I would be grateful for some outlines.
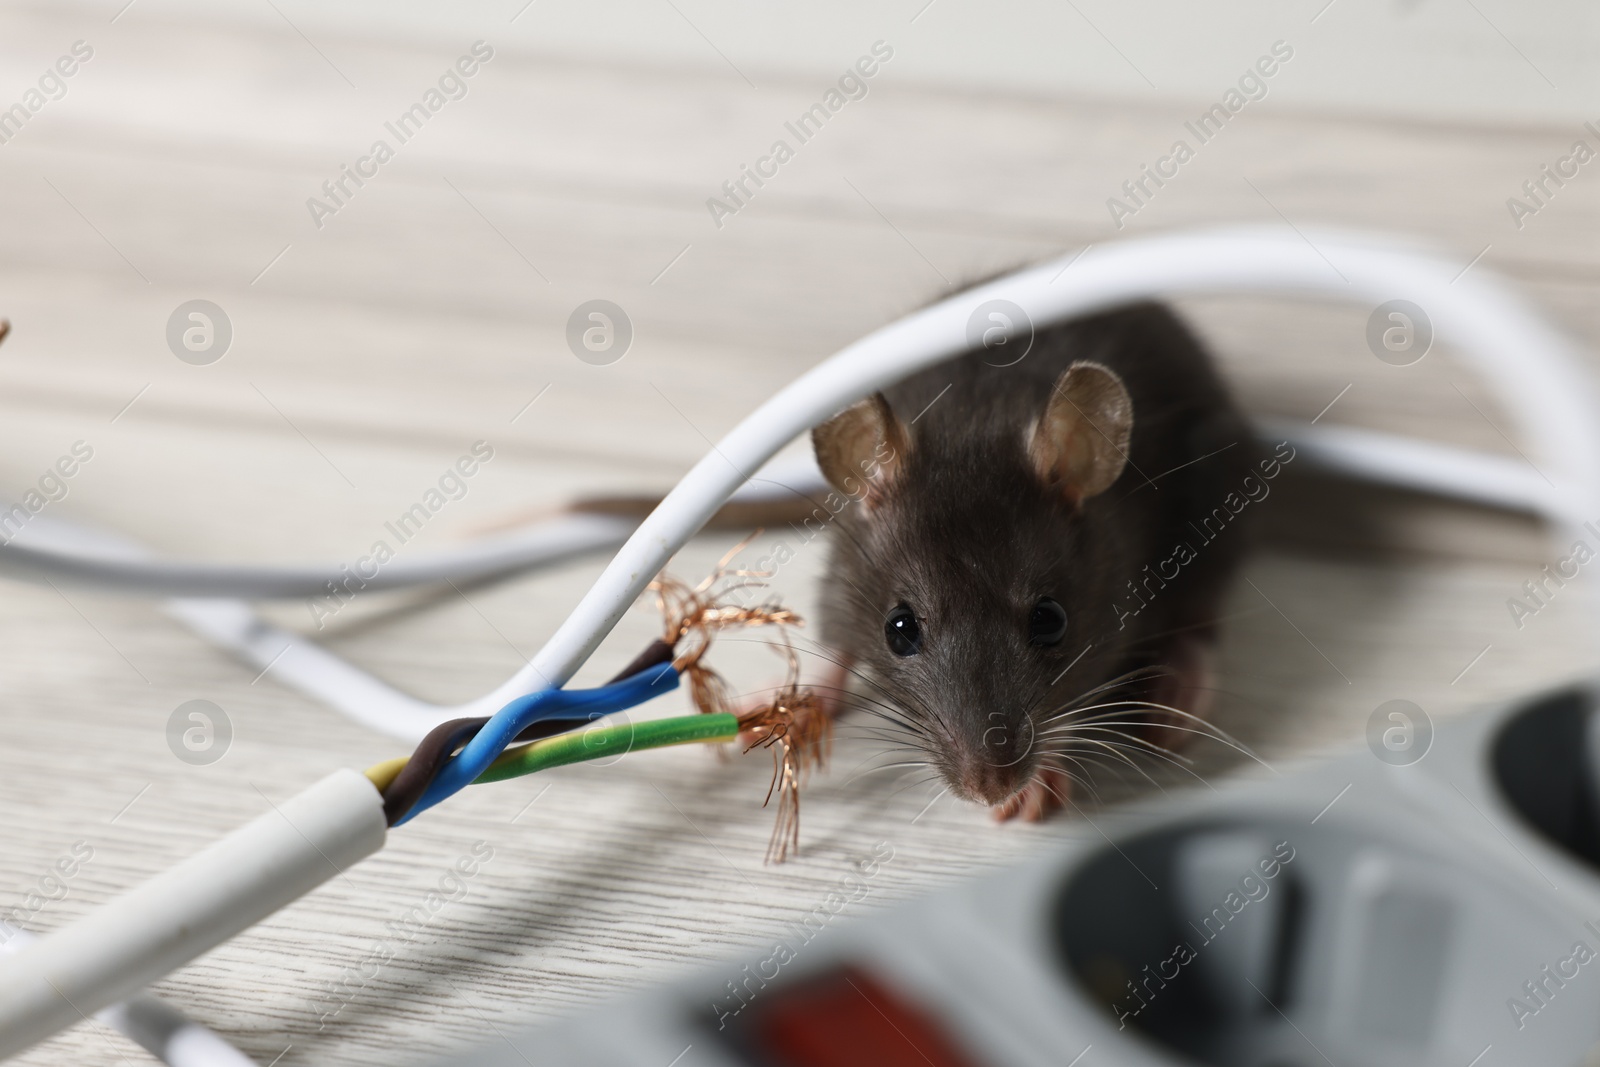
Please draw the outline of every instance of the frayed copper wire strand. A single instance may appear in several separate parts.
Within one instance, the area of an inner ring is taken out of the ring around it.
[[[717,631],[741,627],[803,625],[800,616],[772,601],[750,606],[736,606],[724,603],[730,596],[745,589],[764,588],[768,572],[729,569],[729,563],[761,533],[757,531],[726,553],[712,573],[693,587],[663,572],[648,588],[656,592],[665,623],[663,640],[679,652],[672,665],[687,681],[691,700],[700,713],[728,713],[732,707],[724,679],[704,661]]]
[[[780,864],[799,849],[800,790],[811,769],[824,767],[831,747],[831,719],[815,691],[798,686],[799,664],[793,648],[786,643],[784,647],[790,666],[788,680],[769,704],[740,716],[741,736],[749,738],[745,752],[761,747],[773,751],[774,765],[773,776],[763,808],[777,795],[776,821],[765,859],[767,863]]]
[[[744,589],[764,588],[769,572],[729,569],[732,560],[760,534],[759,529],[724,555],[713,572],[694,587],[663,572],[649,587],[656,592],[665,623],[663,641],[680,651],[672,665],[687,681],[692,702],[700,713],[729,713],[732,707],[725,680],[704,661],[717,631],[739,627],[804,625],[800,616],[771,600],[747,608],[725,604],[727,598]],[[777,817],[766,856],[768,863],[782,863],[799,848],[800,788],[811,770],[825,765],[831,742],[831,720],[816,692],[799,686],[799,659],[785,635],[781,649],[788,662],[788,678],[769,703],[739,716],[741,737],[747,739],[746,753],[758,747],[772,750],[775,767],[764,807],[777,797]]]

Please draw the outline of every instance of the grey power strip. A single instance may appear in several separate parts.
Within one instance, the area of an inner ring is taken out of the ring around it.
[[[601,1009],[447,1061],[461,1067],[525,1067],[527,1049],[538,1063],[641,1067],[1020,1067],[1024,1065],[1286,1067],[1600,1067],[1600,722],[1593,690],[1580,687],[1465,717],[1440,728],[1423,757],[1393,766],[1366,750],[1300,766],[1270,781],[1239,782],[1182,800],[1109,812],[1098,822],[1108,838],[1081,839],[1029,864],[826,930],[762,977],[734,964],[613,1002]]]

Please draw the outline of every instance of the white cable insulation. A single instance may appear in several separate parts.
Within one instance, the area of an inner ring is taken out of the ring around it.
[[[187,1019],[164,1002],[152,996],[138,995],[101,1011],[94,1016],[132,1039],[171,1067],[256,1067],[255,1063],[213,1031]]]
[[[1234,228],[1118,242],[1023,271],[954,296],[865,336],[794,381],[738,424],[688,473],[627,541],[592,587],[532,661],[497,690],[456,710],[456,714],[487,714],[518,694],[540,686],[567,682],[671,556],[699,529],[746,477],[792,439],[857,399],[969,348],[968,319],[986,301],[1006,299],[1020,306],[1037,327],[1137,299],[1191,292],[1280,292],[1378,305],[1400,297],[1422,306],[1431,319],[1437,339],[1453,345],[1489,381],[1550,488],[1552,516],[1570,532],[1600,513],[1600,431],[1593,391],[1571,344],[1482,269],[1463,273],[1460,264],[1379,239],[1336,232],[1271,228]]]
[[[168,600],[165,610],[212,644],[228,650],[278,682],[335,709],[364,726],[413,745],[439,723],[464,714],[460,708],[433,704],[406,694],[301,635],[262,619],[245,600]],[[1378,482],[1450,495],[1485,504],[1543,514],[1549,511],[1548,487],[1523,464],[1500,457],[1457,450],[1368,431],[1270,421],[1262,426],[1263,437],[1273,442],[1288,440],[1302,458],[1297,462],[1314,464]],[[813,464],[808,478],[797,468],[789,484],[810,496],[827,492],[821,475]]]
[[[740,471],[762,466],[785,443],[857,398],[969,347],[966,324],[973,309],[991,299],[1020,303],[1038,327],[1133,300],[1179,294],[1265,291],[1375,304],[1402,297],[1424,307],[1439,339],[1455,346],[1495,387],[1535,462],[1476,453],[1356,428],[1270,422],[1261,428],[1275,440],[1287,439],[1313,461],[1357,477],[1545,515],[1567,530],[1600,515],[1600,427],[1592,390],[1573,346],[1486,271],[1462,275],[1457,264],[1376,238],[1275,228],[1235,228],[1118,243],[1043,265],[959,295],[868,335],[801,377],[744,420],[707,455],[632,536],[582,602],[533,662],[494,692],[459,705],[437,705],[409,696],[292,631],[264,622],[243,600],[187,599],[170,601],[167,610],[198,633],[288,685],[378,731],[412,743],[449,718],[491,714],[513,696],[569,678],[675,550],[733,493],[749,500],[813,496],[826,487],[808,458],[769,463],[744,487]],[[519,531],[520,556],[502,544],[453,550],[391,575],[389,586],[517,569],[618,542],[632,524],[608,517],[585,528]],[[171,589],[172,563],[152,564],[128,541],[40,519],[18,538],[67,569],[90,557],[119,568],[120,588]],[[325,579],[328,569],[314,568],[299,576],[267,567],[249,578],[286,596],[298,580]],[[206,577],[200,587],[216,593],[237,578],[201,566],[188,577]],[[560,546],[543,557],[532,546]]]
[[[144,547],[102,539],[74,547],[42,535],[32,520],[0,547],[0,573],[22,578],[86,585],[113,592],[184,597],[241,597],[251,599],[282,599],[326,596],[334,588],[367,593],[454,581],[472,581],[561,562],[576,555],[622,545],[638,524],[630,519],[600,514],[570,513],[546,519],[511,532],[410,558],[402,557],[351,578],[354,564],[264,566],[178,561],[153,557]],[[789,498],[784,485],[791,462],[774,462],[731,498],[748,503]]]
[[[230,651],[275,680],[337,710],[369,729],[415,745],[434,727],[460,715],[456,709],[422,701],[391,686],[303,636],[261,619],[245,600],[169,600],[164,609],[212,644]]]
[[[1234,229],[1124,242],[1004,278],[908,317],[852,345],[775,397],[729,436],[718,451],[744,470],[779,434],[750,432],[755,419],[850,378],[852,364],[888,359],[873,388],[970,346],[961,316],[985,300],[1004,298],[1025,305],[1038,326],[1129,300],[1189,291],[1289,290],[1322,297],[1374,300],[1382,292],[1427,296],[1435,324],[1503,387],[1519,423],[1538,423],[1534,409],[1543,408],[1561,424],[1540,435],[1556,445],[1595,435],[1580,418],[1590,393],[1571,358],[1571,346],[1481,270],[1468,280],[1446,262],[1375,239],[1317,232],[1315,244],[1291,230]],[[26,527],[0,549],[0,573],[96,586],[109,591],[185,597],[295,598],[320,596],[349,579],[349,565],[281,566],[200,563],[154,558],[142,547],[105,541],[73,549]],[[382,591],[450,581],[470,581],[556,563],[575,555],[623,544],[637,525],[624,518],[594,514],[568,514],[463,546],[392,561],[360,580],[360,591]],[[1326,427],[1303,432],[1312,451],[1352,474],[1496,504],[1548,493],[1541,511],[1562,510],[1559,491],[1536,470],[1505,460],[1486,466],[1466,453],[1394,437],[1333,442]],[[816,468],[804,458],[771,463],[730,497],[752,502],[825,489]],[[1506,363],[1508,351],[1533,364],[1530,375],[1513,374]],[[906,343],[919,335],[939,342],[920,358]],[[1573,475],[1594,477],[1594,456],[1575,461]],[[1581,392],[1555,400],[1545,390],[1576,382]],[[725,452],[736,442],[761,446],[749,454]],[[1487,335],[1473,332],[1484,323],[1494,327]],[[1543,484],[1537,490],[1525,481],[1530,474]]]
[[[22,535],[0,548],[0,571],[22,578],[52,580],[126,593],[189,596],[227,595],[263,599],[323,596],[341,583],[354,582],[348,567],[269,567],[181,562],[152,558],[129,559],[119,553],[87,552],[72,554],[36,542],[25,526]],[[452,580],[467,581],[561,561],[594,548],[623,542],[635,523],[603,515],[573,514],[551,519],[513,534],[484,538],[461,547],[433,552],[416,559],[401,558],[375,568],[370,576],[359,576],[361,592],[384,591]]]
[[[365,776],[348,769],[337,771],[197,854],[75,922],[0,959],[0,1060],[5,1058],[127,997],[255,924],[382,847],[387,836],[380,793]]]
[[[794,437],[871,392],[968,349],[967,320],[982,303],[1003,298],[1021,306],[1037,327],[1136,300],[1184,293],[1275,292],[1374,305],[1399,297],[1421,305],[1431,318],[1437,340],[1451,344],[1491,383],[1532,456],[1532,466],[1359,431],[1312,427],[1304,438],[1312,455],[1343,470],[1410,487],[1452,493],[1487,503],[1538,510],[1569,533],[1600,512],[1600,423],[1591,386],[1573,346],[1485,270],[1463,275],[1458,264],[1374,237],[1274,228],[1237,228],[1127,241],[1039,266],[954,296],[866,336],[803,375],[746,417],[695,466],[632,535],[578,605],[530,663],[492,693],[453,707],[429,706],[404,695],[283,630],[246,622],[248,609],[237,605],[229,619],[174,605],[175,614],[265,668],[278,655],[278,679],[401,737],[412,738],[448,718],[491,714],[511,698],[542,686],[564,684],[595,649],[658,571],[745,479]]]
[[[97,1021],[131,1039],[170,1067],[256,1067],[255,1063],[215,1032],[189,1019],[165,1001],[147,993],[141,993],[99,1011],[93,1016]],[[14,951],[38,939],[28,931],[0,921],[0,953]]]
[[[1263,440],[1291,442],[1299,458],[1351,478],[1435,494],[1493,507],[1558,517],[1563,513],[1553,487],[1523,460],[1451,447],[1380,432],[1337,426],[1320,426],[1287,420],[1265,419],[1257,422]]]

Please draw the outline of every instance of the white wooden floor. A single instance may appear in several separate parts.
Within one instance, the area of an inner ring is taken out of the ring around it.
[[[764,73],[755,91],[732,74],[554,60],[507,26],[464,100],[451,102],[319,231],[304,205],[473,43],[416,46],[179,20],[153,3],[128,10],[21,5],[0,16],[0,107],[81,38],[95,55],[0,151],[0,311],[15,327],[0,353],[0,484],[13,500],[80,439],[95,451],[48,513],[123,530],[172,555],[249,560],[354,559],[475,440],[491,440],[497,455],[424,535],[435,546],[580,493],[663,488],[769,392],[841,345],[965,278],[1114,237],[1104,200],[1177,137],[1190,109],[956,93],[897,80],[892,63],[736,216],[714,227],[704,202],[827,88]],[[385,852],[158,986],[265,1065],[360,1064],[437,1050],[755,940],[824,897],[855,856],[886,840],[896,849],[866,908],[1092,829],[1079,822],[1002,827],[922,785],[859,773],[872,751],[846,737],[831,771],[806,794],[802,856],[784,867],[764,868],[766,763],[677,750],[472,791],[396,834]],[[143,601],[8,582],[0,612],[0,908],[22,906],[59,857],[86,841],[93,858],[26,922],[42,932],[72,919],[339,766],[363,767],[400,749],[213,651]],[[1324,744],[1355,743],[1378,703],[1405,696],[1439,718],[1593,668],[1592,594],[1576,584],[1519,633],[1504,603],[1551,553],[1524,521],[1384,496],[1369,508],[1286,487],[1274,505],[1275,542],[1253,562],[1226,639],[1224,720],[1274,763]],[[1237,220],[1404,230],[1511,279],[1577,336],[1600,348],[1599,181],[1585,174],[1519,232],[1503,202],[1583,130],[1441,125],[1279,112],[1265,105],[1245,112],[1129,223],[1126,234]],[[1500,411],[1442,350],[1403,370],[1378,362],[1362,341],[1367,310],[1236,299],[1185,302],[1253,411],[1309,418],[1346,391],[1325,419],[1509,452]],[[460,700],[497,684],[537,649],[600,568],[596,560],[448,597],[364,601],[330,626],[330,645],[425,697]],[[313,1004],[481,840],[494,852],[481,874],[332,1019]],[[621,363],[590,367],[565,348],[567,314],[597,296],[625,307],[637,336]],[[194,297],[218,302],[234,324],[232,349],[210,367],[180,363],[163,339],[171,310]],[[174,708],[199,697],[225,708],[236,736],[224,760],[198,769],[173,758],[164,731]],[[27,1053],[23,1064],[143,1061],[133,1045],[86,1026]],[[654,632],[655,618],[639,609],[579,679],[608,676]],[[718,657],[745,686],[769,680],[775,660],[757,645],[727,645]],[[821,562],[812,548],[776,579],[786,601],[810,609]],[[729,543],[705,537],[674,568],[697,577]],[[309,627],[303,604],[272,613]]]

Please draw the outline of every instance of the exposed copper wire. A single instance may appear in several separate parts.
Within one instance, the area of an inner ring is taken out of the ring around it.
[[[747,738],[746,753],[758,747],[773,751],[774,769],[764,807],[777,797],[776,820],[765,859],[770,863],[782,863],[799,848],[800,790],[811,769],[824,767],[831,748],[831,717],[815,690],[799,686],[799,662],[793,648],[786,643],[782,648],[790,663],[787,683],[776,692],[770,703],[740,716],[741,737]]]
[[[694,587],[663,572],[649,587],[656,592],[665,625],[662,642],[677,650],[673,666],[686,681],[693,705],[702,713],[729,713],[732,703],[725,680],[704,661],[717,633],[727,629],[774,625],[779,627],[804,625],[800,617],[771,599],[752,605],[734,605],[726,602],[741,591],[764,588],[769,572],[731,569],[732,560],[760,534],[759,530],[724,554],[714,571]],[[777,649],[787,658],[787,679],[768,703],[738,716],[746,753],[758,747],[771,750],[775,766],[764,807],[776,800],[776,821],[765,859],[770,863],[781,863],[799,849],[800,790],[810,771],[825,765],[831,742],[831,718],[821,698],[811,689],[799,686],[800,661],[786,635]]]
[[[702,713],[729,713],[731,705],[725,680],[704,661],[717,632],[738,627],[804,625],[799,615],[770,600],[756,605],[736,606],[725,602],[741,590],[764,588],[768,571],[730,570],[728,565],[761,531],[757,531],[726,553],[712,573],[693,587],[663,572],[649,587],[656,592],[665,623],[663,641],[678,651],[673,666],[686,680],[693,705]]]

